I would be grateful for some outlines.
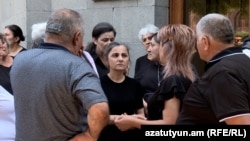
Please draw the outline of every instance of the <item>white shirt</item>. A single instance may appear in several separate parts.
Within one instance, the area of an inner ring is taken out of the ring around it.
[[[87,51],[83,51],[83,55],[85,55],[86,59],[89,59],[86,61],[90,61],[89,62],[96,73],[99,78],[99,75],[94,61],[92,57]],[[84,57],[83,56],[83,58],[84,58]]]
[[[14,103],[14,99],[13,95],[12,95],[0,85],[0,141],[14,141],[15,139],[15,114]]]

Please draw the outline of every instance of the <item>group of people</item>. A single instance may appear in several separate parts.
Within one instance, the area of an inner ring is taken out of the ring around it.
[[[5,26],[3,33],[0,33],[0,126],[1,124],[0,133],[0,139],[5,140],[12,139],[13,141],[15,134],[15,117],[14,102],[13,91],[11,86],[10,77],[9,72],[10,74],[11,67],[13,62],[16,55],[25,50],[26,50],[22,45],[21,47],[20,42],[25,40],[25,38],[21,29],[18,25],[12,24],[14,25],[9,25]]]
[[[9,78],[8,86],[1,85],[13,95],[15,107],[15,126],[15,140],[59,140],[76,141],[80,140],[93,141],[123,141],[127,140],[136,141],[141,139],[140,129],[142,125],[173,125],[178,124],[182,125],[207,124],[250,124],[250,88],[248,68],[250,68],[250,50],[246,47],[234,47],[234,32],[231,22],[226,16],[214,13],[206,15],[199,20],[195,30],[184,24],[168,24],[159,28],[149,23],[139,31],[139,38],[148,54],[140,57],[136,60],[134,79],[128,75],[130,60],[129,46],[124,43],[115,41],[116,30],[110,23],[104,22],[98,23],[92,30],[92,41],[84,48],[84,34],[83,19],[78,12],[70,9],[59,9],[52,13],[47,22],[39,25],[39,34],[32,35],[34,43],[32,49],[25,50],[18,44],[25,38],[19,32],[15,33],[7,27],[5,35],[0,35],[1,42],[0,59],[1,74],[2,67],[9,68],[4,75]],[[193,55],[197,50],[201,58],[207,63],[203,76],[198,76],[192,63]]]

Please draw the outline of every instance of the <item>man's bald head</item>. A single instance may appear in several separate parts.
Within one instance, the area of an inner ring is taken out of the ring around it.
[[[60,45],[66,48],[71,52],[76,55],[78,55],[82,54],[83,46],[84,29],[83,26],[83,20],[81,16],[78,12],[75,11],[70,9],[60,9],[51,14],[51,15],[47,22],[45,33],[45,37],[44,42],[47,43],[51,43]]]
[[[83,26],[83,20],[80,14],[75,11],[68,9],[62,9],[55,11],[50,17],[47,23],[46,30],[45,32],[49,34],[64,35],[66,35],[70,37],[73,37],[75,33],[79,31],[83,34],[84,31]]]

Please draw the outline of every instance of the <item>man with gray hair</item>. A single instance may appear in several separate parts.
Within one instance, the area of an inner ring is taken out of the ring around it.
[[[15,59],[10,74],[15,101],[16,119],[16,140],[21,141],[45,141],[49,140],[58,141],[64,141],[68,140],[73,141],[79,140],[90,141],[96,141],[102,129],[107,125],[109,118],[109,108],[107,103],[107,99],[101,87],[99,79],[88,63],[79,56],[82,51],[83,38],[84,34],[83,21],[79,13],[69,9],[61,9],[54,12],[50,17],[46,26],[44,43],[41,43],[38,47],[19,54]]]
[[[246,124],[250,124],[250,74],[249,70],[250,66],[250,49],[246,47],[234,47],[234,31],[230,19],[223,15],[215,13],[210,13],[201,18],[196,27],[197,37],[197,48],[201,59],[207,62],[203,76],[191,85],[184,99],[181,112],[177,120],[177,124],[229,124],[227,125],[237,124],[241,125]]]
[[[32,41],[33,43],[32,48],[36,48],[38,47],[40,43],[44,43],[45,31],[47,23],[45,22],[41,23],[36,23],[32,25],[32,30],[31,35]],[[94,61],[92,57],[88,52],[83,49],[82,50],[82,54],[80,53],[79,55],[84,59],[89,62],[89,63],[98,76],[99,78],[99,75]]]

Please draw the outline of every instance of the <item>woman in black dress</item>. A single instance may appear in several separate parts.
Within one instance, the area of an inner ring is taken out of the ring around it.
[[[133,129],[125,131],[120,131],[114,123],[116,119],[123,115],[145,119],[142,100],[143,92],[141,85],[134,79],[127,76],[130,59],[128,47],[124,44],[120,44],[116,42],[113,42],[106,48],[105,55],[107,58],[108,65],[109,67],[109,71],[106,75],[101,78],[101,84],[104,91],[107,97],[109,102],[110,112],[110,119],[109,124],[102,132],[98,141],[130,141],[137,140],[138,134],[139,129]]]

